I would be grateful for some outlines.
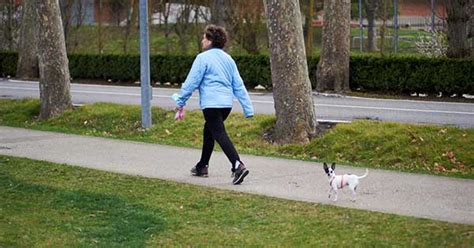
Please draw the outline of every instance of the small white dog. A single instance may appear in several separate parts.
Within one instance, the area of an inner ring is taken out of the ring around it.
[[[328,193],[328,199],[334,194],[333,201],[337,201],[337,190],[347,186],[349,187],[352,193],[352,201],[356,201],[356,190],[359,183],[359,179],[365,178],[368,174],[368,169],[366,169],[366,173],[362,176],[352,175],[351,174],[337,175],[335,173],[335,163],[332,163],[330,168],[326,163],[323,163],[325,171],[329,179],[330,189]]]

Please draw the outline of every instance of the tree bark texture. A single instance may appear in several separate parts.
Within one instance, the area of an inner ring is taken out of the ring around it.
[[[274,138],[277,143],[308,143],[315,134],[317,125],[311,87],[308,72],[305,50],[301,15],[298,0],[264,0],[267,19],[267,24],[269,36],[271,69],[276,119],[275,133]]]
[[[37,28],[38,22],[36,21],[36,17],[35,6],[33,1],[23,1],[23,10],[19,43],[18,56],[18,61],[17,68],[16,77],[22,79],[29,79],[38,78],[39,76],[37,45]]]
[[[228,25],[231,18],[231,10],[229,9],[232,5],[231,0],[212,0],[211,17],[211,22],[216,25],[218,25],[224,27],[228,30],[230,29],[229,25]]]
[[[376,14],[378,10],[379,0],[365,0],[364,2],[365,10],[368,22],[368,30],[367,28],[368,33],[367,46],[367,51],[371,52],[375,52],[377,49],[377,45],[376,40],[377,42],[376,23]]]
[[[467,37],[468,37],[468,32],[470,28],[468,24],[470,20],[469,11],[471,6],[474,2],[473,0],[454,0],[450,1],[446,1],[447,17],[448,32],[447,36],[448,40],[448,45],[447,56],[453,58],[465,58],[470,56],[470,50]]]
[[[306,54],[311,55],[313,50],[313,41],[314,35],[313,28],[314,10],[314,0],[309,0],[308,13],[306,25],[307,31],[306,50]]]
[[[40,97],[41,105],[39,119],[47,119],[59,115],[68,109],[72,107],[70,92],[70,77],[62,23],[60,15],[59,4],[58,0],[35,0],[37,18],[38,22],[38,40],[39,62],[40,80],[39,84],[40,90]]]
[[[349,81],[350,35],[350,18],[351,4],[350,0],[324,0],[324,13],[325,11],[322,39],[322,49],[320,58],[317,69],[317,83],[316,90],[320,92],[326,91],[343,92],[350,92]]]
[[[474,1],[472,0],[471,1],[471,2],[469,10],[469,14],[470,18],[469,25],[468,39],[470,40],[470,48],[471,58],[474,58]]]
[[[125,31],[125,37],[124,39],[123,50],[126,55],[128,52],[128,43],[132,27],[135,27],[137,19],[138,13],[138,11],[137,0],[130,0],[130,5],[129,7],[127,19]]]

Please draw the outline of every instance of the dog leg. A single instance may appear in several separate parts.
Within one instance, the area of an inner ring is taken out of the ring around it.
[[[354,202],[356,201],[356,192],[355,188],[350,187],[352,193],[352,197],[351,201]]]

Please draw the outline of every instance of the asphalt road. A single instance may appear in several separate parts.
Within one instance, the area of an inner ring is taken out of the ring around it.
[[[452,125],[467,128],[474,128],[474,103],[462,103],[381,99],[341,96],[313,95],[314,99],[318,121],[351,121],[357,119],[369,119],[407,123]],[[111,86],[80,84],[71,84],[73,103],[80,104],[99,102],[110,102],[124,104],[141,104],[140,87]],[[15,80],[0,78],[0,98],[39,98],[39,91],[38,82]],[[274,114],[273,97],[271,93],[264,93],[252,92],[250,94],[256,113]],[[152,106],[157,106],[168,109],[174,108],[174,103],[170,96],[179,89],[161,88],[153,88]],[[198,93],[195,93],[188,103],[187,109],[199,109]],[[234,111],[241,111],[239,104],[235,101]]]

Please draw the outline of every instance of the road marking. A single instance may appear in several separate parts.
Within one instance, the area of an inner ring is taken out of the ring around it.
[[[454,111],[434,110],[426,109],[428,110],[416,109],[399,108],[377,107],[360,106],[346,105],[324,104],[315,104],[315,107],[322,107],[345,108],[360,109],[381,110],[394,111],[411,112],[434,113],[449,114],[470,115],[474,115],[474,112]],[[71,93],[95,94],[100,95],[108,95],[131,96],[141,96],[141,93],[128,93],[116,92],[98,91],[76,90],[71,90]],[[31,91],[39,91],[39,89],[37,88],[13,87],[9,86],[0,86],[0,89],[9,89]],[[274,101],[256,100],[252,100],[253,103],[274,104]],[[153,94],[153,97],[162,98],[169,98],[171,101],[171,96],[158,94]],[[197,97],[191,97],[191,99],[196,100],[199,98]]]
[[[455,114],[459,114],[474,115],[474,112],[451,111],[435,110],[429,110],[413,109],[397,108],[377,107],[358,106],[344,105],[323,104],[315,104],[316,107],[320,107],[322,106],[326,107],[345,108],[369,109],[374,110],[385,110],[394,111],[415,112],[436,113]]]

